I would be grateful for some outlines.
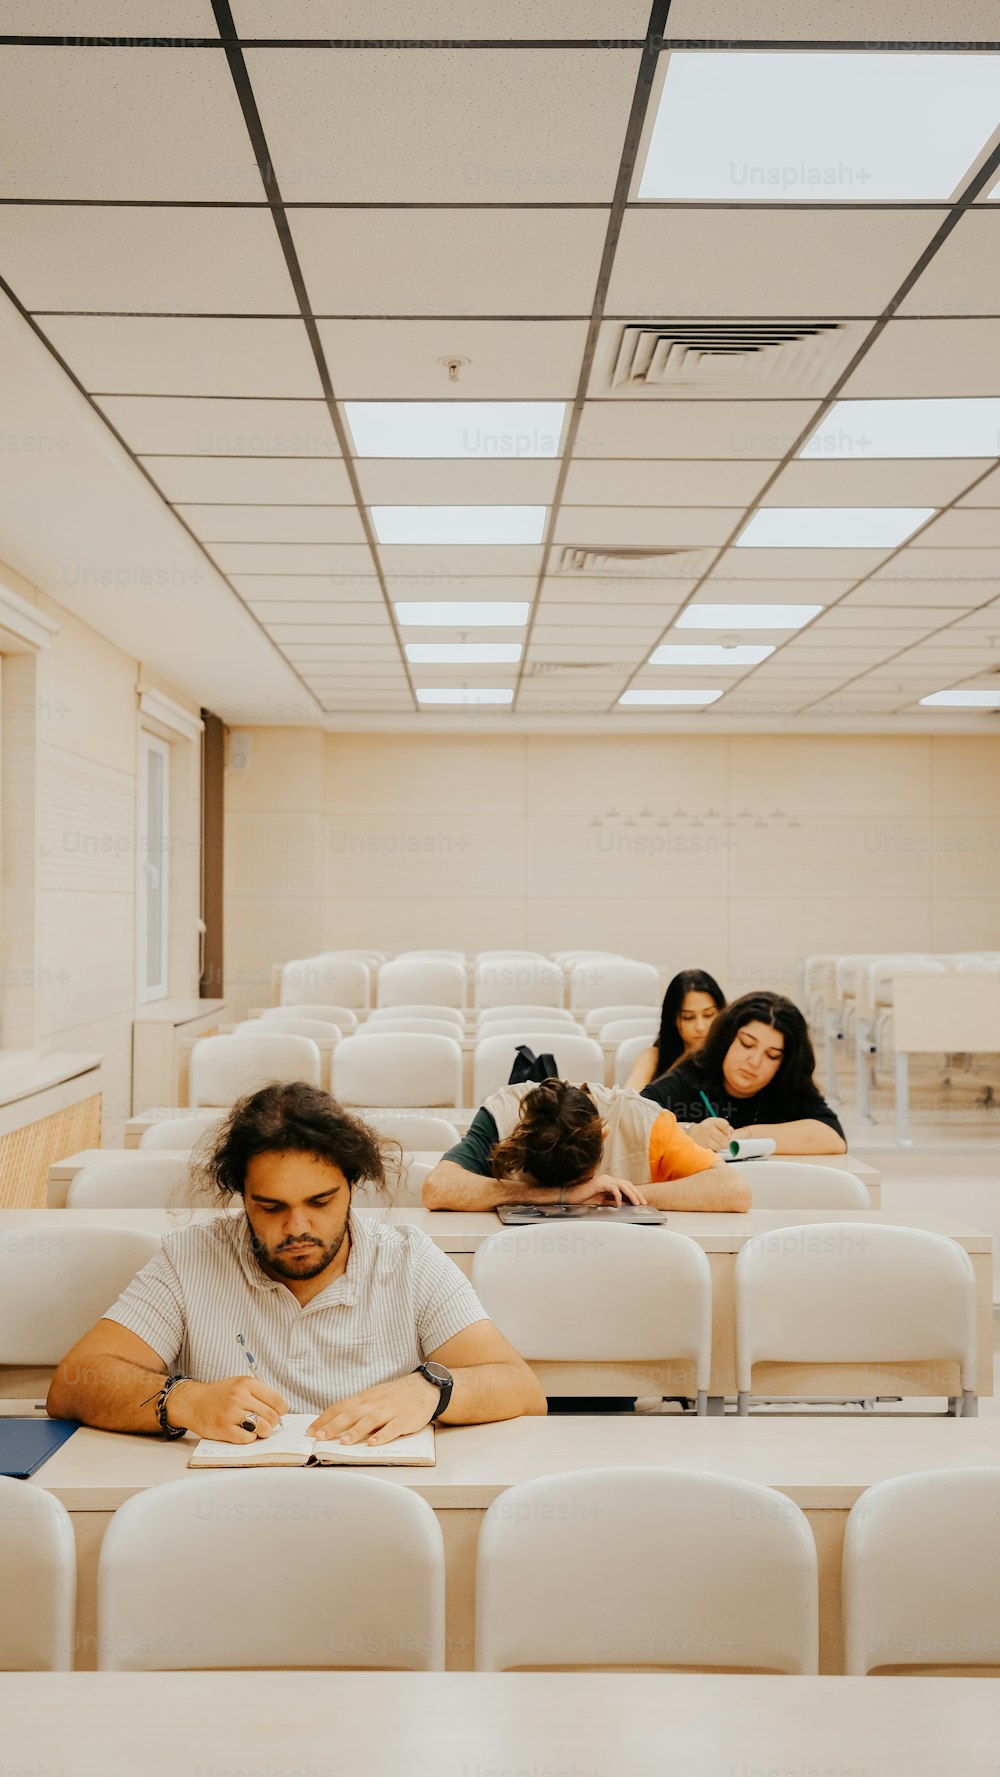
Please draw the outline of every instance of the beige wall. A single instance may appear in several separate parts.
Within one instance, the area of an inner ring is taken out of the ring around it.
[[[241,1009],[267,1000],[270,962],[342,945],[495,947],[610,947],[673,969],[697,964],[713,970],[730,993],[758,984],[793,987],[795,959],[814,950],[1000,947],[1000,739],[946,736],[482,737],[332,735],[260,728],[252,732],[249,770],[226,773],[226,996]]]
[[[17,744],[31,775],[4,773],[4,790],[13,800],[4,812],[4,904],[21,908],[19,930],[4,923],[2,1046],[99,1052],[104,1056],[104,1140],[118,1140],[130,1106],[132,1020],[135,1004],[137,758],[140,724],[136,683],[155,681],[134,661],[5,567],[1,577],[13,590],[37,605],[59,625],[52,647],[35,655],[4,656],[4,739]],[[199,821],[200,775],[198,743],[171,736],[170,989],[175,996],[198,996]],[[171,686],[156,681],[158,687],[197,716],[197,706]]]

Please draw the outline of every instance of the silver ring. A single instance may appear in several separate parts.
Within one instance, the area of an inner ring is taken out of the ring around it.
[[[248,1432],[256,1432],[258,1425],[258,1415],[251,1413],[245,1416],[240,1422],[241,1428]]]

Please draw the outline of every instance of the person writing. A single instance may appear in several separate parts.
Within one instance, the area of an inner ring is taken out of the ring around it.
[[[721,1152],[733,1138],[772,1138],[778,1153],[803,1155],[845,1153],[847,1145],[841,1124],[814,1084],[815,1059],[805,1020],[795,1004],[779,994],[763,991],[743,996],[718,1013],[700,1050],[645,1087],[643,1097],[672,1112],[690,1128],[690,1137],[710,1152]]]
[[[699,968],[680,972],[671,979],[663,998],[659,1030],[653,1045],[639,1054],[625,1083],[627,1087],[640,1091],[653,1080],[701,1048],[715,1015],[726,1005],[724,994],[712,976]]]
[[[678,1210],[744,1211],[750,1208],[750,1191],[740,1174],[681,1131],[675,1116],[625,1088],[549,1079],[539,1083],[503,1087],[483,1103],[463,1139],[444,1155],[423,1183],[423,1203],[430,1209],[484,1211],[509,1202],[541,1203],[628,1202]]]
[[[363,1179],[385,1184],[383,1153],[377,1134],[320,1090],[297,1083],[268,1086],[236,1103],[205,1167],[221,1206],[239,1210],[167,1235],[160,1251],[59,1364],[48,1392],[48,1413],[109,1430],[197,1436],[239,1444],[270,1436],[284,1411],[313,1413],[312,1436],[379,1445],[438,1420],[473,1424],[546,1411],[544,1395],[528,1366],[489,1319],[467,1279],[424,1233],[352,1210],[352,1187]]]

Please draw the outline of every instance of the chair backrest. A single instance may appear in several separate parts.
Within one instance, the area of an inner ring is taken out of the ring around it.
[[[542,1050],[553,1055],[561,1078],[580,1083],[590,1080],[604,1081],[604,1053],[596,1041],[568,1028],[565,1036],[561,1025],[546,1032],[529,1031],[530,1046],[536,1053]],[[478,1105],[508,1081],[520,1037],[515,1031],[484,1037],[475,1046],[473,1068],[473,1096]]]
[[[442,1533],[431,1507],[411,1488],[352,1473],[324,1474],[311,1468],[194,1474],[132,1496],[117,1510],[103,1540],[98,1571],[98,1637],[100,1670],[320,1668],[442,1669],[444,1648],[444,1558]]]
[[[462,1103],[462,1048],[457,1040],[446,1036],[380,1032],[364,1040],[359,1034],[342,1040],[332,1052],[332,1093],[341,1102],[364,1106],[411,1107],[456,1106]]]
[[[163,1120],[149,1126],[143,1132],[140,1138],[139,1146],[142,1151],[165,1149],[176,1151],[191,1150],[207,1136],[221,1126],[226,1113],[215,1110]]]
[[[352,1204],[356,1207],[383,1209],[396,1207],[413,1209],[423,1207],[423,1184],[437,1162],[429,1160],[417,1160],[412,1153],[404,1151],[401,1164],[389,1161],[386,1166],[386,1184],[381,1190],[370,1181],[359,1181],[352,1191]]]
[[[526,1003],[515,1006],[502,1006],[491,1008],[481,1008],[476,1014],[476,1025],[479,1032],[486,1034],[495,1027],[505,1027],[528,1017],[544,1018],[550,1023],[564,1023],[577,1027],[577,1020],[569,1008]]]
[[[863,1181],[849,1171],[791,1160],[758,1159],[748,1163],[743,1163],[742,1174],[752,1193],[752,1207],[783,1210],[797,1208],[802,1210],[871,1209],[869,1192]]]
[[[658,1026],[656,1014],[652,1011],[652,1015],[646,1018],[629,1018],[614,1020],[600,1027],[596,1034],[601,1044],[616,1044],[635,1036],[645,1036],[647,1046],[651,1046],[657,1034]]]
[[[442,1152],[458,1143],[460,1136],[456,1125],[445,1118],[417,1111],[409,1112],[397,1110],[373,1110],[364,1120],[386,1137],[400,1142],[405,1149],[418,1152]]]
[[[585,1014],[582,1021],[584,1030],[588,1033],[596,1033],[611,1022],[628,1019],[642,1019],[647,1027],[652,1019],[655,1031],[658,1027],[658,1011],[652,1004],[620,1003],[590,1008]]]
[[[460,1040],[463,1033],[457,1025],[448,1020],[415,1016],[409,1016],[391,1021],[391,1024],[368,1022],[357,1029],[356,1036],[363,1038],[384,1035],[387,1029],[398,1034],[440,1035],[449,1037],[453,1040]]]
[[[818,1588],[816,1547],[808,1521],[795,1503],[768,1487],[724,1476],[665,1468],[607,1468],[557,1474],[511,1487],[491,1503],[480,1531],[476,1568],[476,1667],[486,1671],[553,1667],[742,1670],[788,1674],[816,1674],[818,1667]]]
[[[569,949],[550,953],[553,960],[557,961],[565,969],[569,969],[581,962],[586,962],[594,960],[623,960],[621,954],[604,950],[588,949]]]
[[[475,953],[473,959],[473,965],[476,969],[481,965],[501,961],[506,961],[512,959],[546,962],[552,960],[543,953],[532,950],[512,948],[508,949],[496,948],[483,950]]]
[[[157,1235],[118,1228],[63,1226],[61,1217],[58,1226],[52,1223],[18,1226],[0,1234],[0,1351],[4,1365],[32,1367],[55,1366],[83,1334],[104,1315],[139,1270],[161,1250]]]
[[[281,971],[280,1002],[284,1007],[306,1003],[339,1003],[348,1008],[367,1008],[371,1002],[371,972],[367,964],[357,959],[316,957],[288,962]]]
[[[980,1668],[996,1672],[1000,1666],[1000,1468],[969,1467],[908,1474],[876,1484],[858,1498],[848,1518],[843,1546],[842,1591],[846,1674],[863,1676],[874,1670]]]
[[[604,1006],[619,1001],[629,1001],[658,1008],[662,997],[659,972],[652,964],[627,959],[595,960],[576,963],[570,971],[569,1005],[576,1010]]]
[[[489,1022],[477,1024],[475,1034],[477,1042],[500,1036],[511,1037],[518,1043],[523,1036],[534,1045],[535,1034],[549,1032],[583,1035],[580,1026],[572,1021],[563,1021],[543,1013],[526,1013]]]
[[[464,964],[447,957],[397,957],[380,968],[377,986],[378,1007],[411,1005],[415,1003],[434,1002],[456,1008],[464,1008],[466,1001],[466,970]]]
[[[128,1150],[128,1157],[109,1159],[81,1169],[69,1185],[66,1202],[69,1209],[134,1207],[139,1208],[156,1208],[187,1205],[194,1201],[194,1192],[190,1182],[190,1155],[177,1156]]]
[[[563,970],[557,963],[531,957],[510,956],[478,961],[474,976],[474,1003],[478,1008],[529,1003],[562,1007],[565,993],[565,979]]]
[[[392,960],[404,961],[419,960],[445,960],[455,962],[466,968],[468,961],[466,952],[455,948],[445,948],[422,947],[408,949],[398,953]]]
[[[974,1391],[976,1354],[975,1283],[971,1258],[956,1242],[935,1233],[890,1225],[847,1222],[787,1226],[748,1240],[736,1257],[735,1294],[738,1385],[741,1394],[749,1393],[754,1362],[833,1364],[954,1360],[959,1366],[962,1391]]]
[[[317,1042],[338,1041],[342,1034],[340,1027],[324,1020],[302,1017],[290,1017],[277,1022],[269,1020],[264,1028],[260,1019],[242,1021],[234,1026],[231,1034],[240,1036],[251,1035],[257,1038],[266,1032],[308,1037]]]
[[[313,1019],[334,1025],[344,1034],[350,1034],[358,1026],[357,1012],[350,1008],[331,1004],[306,1002],[292,1006],[269,1007],[261,1012],[260,1022],[279,1028],[284,1028],[302,1018]]]
[[[68,1671],[72,1669],[76,1586],[76,1549],[71,1519],[64,1505],[55,1496],[8,1476],[0,1476],[0,1671]]]
[[[647,1049],[651,1047],[651,1040],[647,1033],[625,1039],[618,1044],[615,1055],[614,1084],[621,1086],[625,1084],[639,1056]]]
[[[428,1018],[449,1023],[460,1033],[465,1029],[465,1018],[463,1009],[431,1003],[416,1003],[407,1005],[375,1008],[370,1013],[364,1027],[383,1026],[407,1021],[414,1017]]]
[[[665,1229],[593,1222],[570,1226],[550,1224],[508,1228],[485,1239],[473,1253],[472,1284],[490,1317],[525,1359],[548,1363],[635,1363],[686,1360],[691,1367],[692,1393],[708,1391],[711,1350],[711,1275],[707,1255],[693,1240]]]
[[[303,1081],[318,1088],[321,1084],[321,1052],[310,1038],[263,1030],[260,1035],[205,1037],[196,1042],[191,1051],[189,1065],[189,1098],[192,1105],[228,1106],[243,1095],[275,1082]]]

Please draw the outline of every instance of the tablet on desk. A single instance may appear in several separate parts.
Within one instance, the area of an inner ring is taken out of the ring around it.
[[[496,1213],[505,1225],[525,1225],[545,1220],[596,1219],[642,1225],[660,1225],[667,1221],[667,1213],[649,1207],[630,1204],[524,1204],[512,1203],[497,1206]]]

